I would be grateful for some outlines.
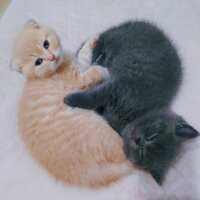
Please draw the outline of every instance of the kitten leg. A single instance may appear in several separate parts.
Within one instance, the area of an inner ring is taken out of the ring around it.
[[[108,79],[109,78],[109,74],[108,69],[97,65],[93,65],[93,66],[83,73],[80,73],[79,80],[79,84],[78,88],[83,89],[90,88],[98,84],[99,83],[104,81]]]
[[[87,109],[96,109],[96,108],[104,105],[109,101],[111,88],[111,82],[105,82],[98,86],[93,89],[92,89],[85,91],[74,93],[70,94],[65,97],[64,102],[65,103],[70,106],[75,107],[77,107]]]
[[[98,40],[98,37],[96,36],[91,38],[87,41],[86,41],[78,52],[77,55],[77,59],[80,65],[78,68],[79,68],[79,70],[83,72],[84,71],[88,69],[91,65],[92,55],[92,51],[94,48]]]

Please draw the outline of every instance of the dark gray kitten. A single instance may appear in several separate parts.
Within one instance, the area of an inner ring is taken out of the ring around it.
[[[128,22],[116,27],[114,27],[100,34],[99,39],[93,51],[91,62],[108,68],[110,75],[110,79],[92,89],[72,94],[65,98],[65,102],[69,105],[89,109],[94,109],[102,115],[117,132],[123,137],[125,153],[131,161],[152,174],[156,181],[161,184],[166,171],[170,164],[174,159],[180,148],[181,143],[187,139],[196,137],[199,133],[189,125],[180,117],[169,111],[170,105],[181,83],[182,75],[181,62],[173,45],[161,30],[149,23],[136,21],[137,22]]]

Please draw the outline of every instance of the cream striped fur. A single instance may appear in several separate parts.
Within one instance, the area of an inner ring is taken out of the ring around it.
[[[68,184],[86,187],[100,187],[114,182],[131,173],[133,169],[123,152],[123,144],[121,139],[115,131],[100,117],[91,111],[66,106],[63,102],[64,97],[74,89],[84,89],[92,86],[98,83],[102,80],[102,70],[97,67],[92,67],[84,72],[80,72],[77,68],[73,66],[69,60],[63,56],[62,49],[59,39],[55,32],[50,29],[39,25],[33,21],[29,21],[20,33],[16,40],[13,52],[12,67],[16,70],[25,75],[27,79],[19,105],[18,120],[21,135],[28,149],[36,160],[56,178],[65,182]],[[39,58],[45,59],[39,68],[35,66],[35,61]],[[43,43],[47,38],[50,42],[50,46],[48,50],[44,49]],[[59,53],[57,62],[50,60],[55,51]]]

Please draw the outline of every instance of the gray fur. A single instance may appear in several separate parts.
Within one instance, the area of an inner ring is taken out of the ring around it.
[[[114,129],[123,137],[125,153],[131,161],[152,174],[152,175],[158,183],[162,183],[163,178],[166,171],[178,152],[182,142],[189,138],[196,137],[199,133],[190,126],[182,119],[178,116],[170,111],[170,106],[180,86],[182,77],[182,71],[180,59],[173,45],[163,32],[153,25],[149,23],[141,21],[128,22],[116,27],[114,27],[102,33],[94,49],[91,63],[96,63],[104,67],[107,67],[111,76],[109,80],[92,89],[72,94],[65,98],[65,103],[71,106],[79,107],[87,109],[94,109],[105,118]],[[183,127],[182,129],[177,129],[178,120]],[[147,137],[156,134],[150,141],[147,141]],[[183,134],[186,132],[190,134]]]

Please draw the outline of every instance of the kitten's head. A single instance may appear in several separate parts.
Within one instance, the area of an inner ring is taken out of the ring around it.
[[[45,77],[50,75],[54,73],[62,62],[63,60],[63,52],[61,44],[57,35],[54,31],[48,28],[41,26],[36,22],[32,20],[29,20],[24,27],[17,37],[14,46],[12,59],[11,64],[11,69],[15,70],[23,74],[28,78]]]
[[[199,136],[199,133],[195,129],[185,122],[183,118],[177,115],[170,113],[156,113],[158,114],[149,115],[141,118],[127,125],[122,133],[124,142],[124,149],[127,156],[131,161],[133,163],[137,165],[141,168],[149,172],[160,185],[164,178],[166,172],[171,163],[175,158],[183,142],[191,138]]]

